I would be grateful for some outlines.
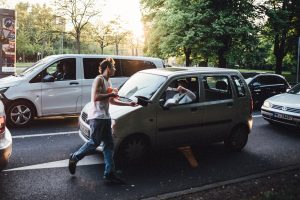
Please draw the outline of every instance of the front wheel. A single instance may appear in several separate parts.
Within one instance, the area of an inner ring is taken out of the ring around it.
[[[150,146],[149,142],[146,137],[137,135],[136,136],[132,136],[124,140],[121,144],[116,154],[116,163],[119,165],[124,166],[128,166],[129,164],[133,164],[133,165],[141,163],[143,160],[148,154],[150,150]]]
[[[233,130],[230,135],[224,142],[227,148],[228,148],[233,151],[241,151],[243,149],[247,142],[248,138],[248,132],[247,128],[243,127],[244,126],[240,126],[234,129]]]
[[[26,126],[33,120],[34,116],[34,110],[31,104],[24,101],[15,101],[17,102],[13,102],[8,108],[7,111],[7,115],[8,125],[14,127],[22,127]]]

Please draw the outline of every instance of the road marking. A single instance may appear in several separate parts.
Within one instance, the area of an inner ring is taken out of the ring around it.
[[[237,178],[235,179],[218,182],[202,186],[189,189],[180,191],[162,194],[152,197],[141,199],[142,200],[164,200],[178,197],[182,197],[183,195],[187,195],[199,192],[205,191],[232,184],[238,184],[238,183],[263,177],[264,177],[277,174],[286,172],[300,169],[300,164],[295,164],[297,165],[283,167],[278,169],[270,170],[246,176]]]
[[[30,170],[41,169],[60,168],[68,167],[69,158],[65,160],[61,160],[52,162],[38,164],[34,165],[26,166],[15,168],[4,170],[2,170],[7,172],[10,171],[19,171]],[[102,164],[104,163],[103,158],[100,157],[100,155],[90,155],[92,156],[87,156],[82,159],[82,160],[78,162],[77,166],[84,166],[89,165]]]
[[[68,132],[62,132],[52,133],[38,134],[24,135],[12,136],[13,139],[20,138],[24,138],[37,137],[52,136],[57,135],[61,135],[74,134],[79,132],[77,131],[72,131]]]
[[[256,118],[262,117],[262,115],[254,115],[251,117]]]

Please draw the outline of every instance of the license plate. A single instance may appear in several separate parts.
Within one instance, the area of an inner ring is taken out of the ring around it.
[[[284,114],[278,113],[274,113],[274,117],[282,119],[291,120],[292,122],[293,118],[294,117]]]

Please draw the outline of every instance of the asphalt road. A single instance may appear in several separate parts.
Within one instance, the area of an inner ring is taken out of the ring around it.
[[[140,199],[201,186],[213,183],[232,179],[266,171],[299,164],[300,158],[300,130],[291,128],[272,126],[262,119],[257,111],[254,120],[254,126],[247,145],[241,153],[233,153],[226,150],[222,143],[194,148],[193,151],[199,164],[198,168],[191,168],[184,156],[176,149],[155,153],[147,164],[125,170],[122,175],[127,183],[123,185],[109,185],[104,183],[102,179],[103,169],[103,160],[100,154],[89,156],[80,162],[74,177],[70,175],[67,168],[68,156],[83,144],[77,133],[77,117],[71,117],[65,118],[61,117],[37,120],[28,128],[16,129],[11,129],[13,137],[13,153],[9,164],[6,170],[0,173],[0,199],[128,199]]]

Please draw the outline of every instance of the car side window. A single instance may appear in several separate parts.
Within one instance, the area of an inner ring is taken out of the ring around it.
[[[196,102],[200,101],[199,100],[199,87],[198,78],[196,77],[188,77],[186,78],[179,78],[171,82],[168,86],[163,95],[161,99],[165,99],[164,100],[165,103],[173,101],[172,105],[173,104],[180,105],[184,104],[188,104]]]
[[[125,77],[129,77],[133,75],[133,74],[137,72],[145,69],[149,69],[156,68],[155,64],[149,61],[137,60],[127,60],[125,59],[121,61],[122,65],[122,68],[123,74]]]
[[[232,78],[237,94],[238,97],[244,97],[246,94],[245,85],[243,81],[242,81],[240,77],[236,76],[232,76]]]
[[[232,99],[232,93],[231,88],[229,82],[229,80],[227,76],[204,76],[202,81],[203,81],[204,88],[205,90],[204,95],[205,93],[205,101],[215,101],[219,100]]]
[[[54,77],[54,81],[59,81],[72,80],[76,80],[76,59],[74,58],[70,58],[68,59],[63,59],[54,63],[48,67],[46,69],[44,74],[46,75],[50,75]]]
[[[76,59],[74,58],[71,58],[67,59],[63,59],[56,62],[52,64],[45,69],[37,75],[32,79],[31,78],[30,83],[37,83],[42,82],[42,79],[46,76],[52,76],[54,79],[54,81],[74,80],[76,80]]]
[[[86,79],[93,79],[97,76],[99,75],[99,66],[101,62],[102,62],[104,58],[83,58],[84,77]],[[122,72],[120,64],[120,60],[119,59],[115,59],[114,58],[116,71],[114,77],[117,77],[122,76]]]

